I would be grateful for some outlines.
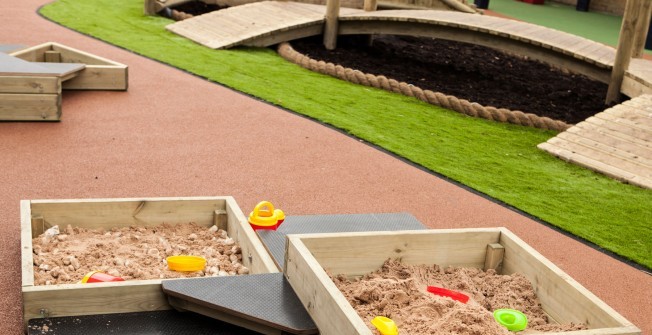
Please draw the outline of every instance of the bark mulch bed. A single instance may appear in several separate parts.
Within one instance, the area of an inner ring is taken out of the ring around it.
[[[522,57],[509,55],[490,48],[458,42],[422,37],[377,35],[371,47],[367,46],[365,36],[339,36],[336,50],[328,51],[323,46],[321,36],[292,41],[292,48],[314,59],[330,62],[376,75],[380,75],[433,91],[451,95],[487,106],[518,110],[574,124],[606,109],[604,102],[608,85],[580,75],[565,72],[540,62]]]

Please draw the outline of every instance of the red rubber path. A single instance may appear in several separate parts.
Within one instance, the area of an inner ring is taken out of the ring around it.
[[[260,200],[268,199],[291,215],[333,213],[410,212],[429,227],[444,228],[506,226],[645,332],[652,333],[652,277],[523,216],[319,124],[216,85],[61,27],[38,16],[35,10],[47,0],[3,0],[0,6],[0,43],[31,45],[54,41],[130,65],[130,87],[128,92],[64,92],[63,121],[59,123],[0,123],[0,248],[3,263],[0,272],[0,334],[20,334],[22,329],[20,279],[19,199],[38,199],[230,195],[234,196],[245,213]]]

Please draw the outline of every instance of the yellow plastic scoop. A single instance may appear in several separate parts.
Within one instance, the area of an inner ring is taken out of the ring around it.
[[[386,317],[381,316],[377,316],[370,322],[377,328],[381,335],[398,335],[398,329],[394,321]]]
[[[175,271],[190,272],[204,270],[206,263],[206,259],[202,257],[198,256],[181,255],[179,256],[171,256],[166,258],[169,269]]]

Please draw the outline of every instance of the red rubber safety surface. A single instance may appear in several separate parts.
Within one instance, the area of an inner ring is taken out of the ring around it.
[[[410,212],[426,225],[435,228],[488,227],[505,226],[647,333],[652,333],[652,277],[521,215],[319,124],[216,85],[61,27],[38,16],[36,10],[48,0],[3,0],[0,6],[0,43],[31,45],[52,41],[90,52],[129,65],[129,92],[64,92],[61,123],[17,122],[0,123],[0,239],[0,252],[3,262],[0,272],[0,334],[18,334],[22,333],[19,199],[91,198],[233,195],[245,213],[261,200],[269,200],[290,215],[343,213]]]

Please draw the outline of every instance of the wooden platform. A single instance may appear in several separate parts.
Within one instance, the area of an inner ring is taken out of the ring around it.
[[[537,147],[562,159],[604,174],[621,181],[645,188],[652,189],[652,95],[642,95],[619,105],[615,106],[591,117]]]

